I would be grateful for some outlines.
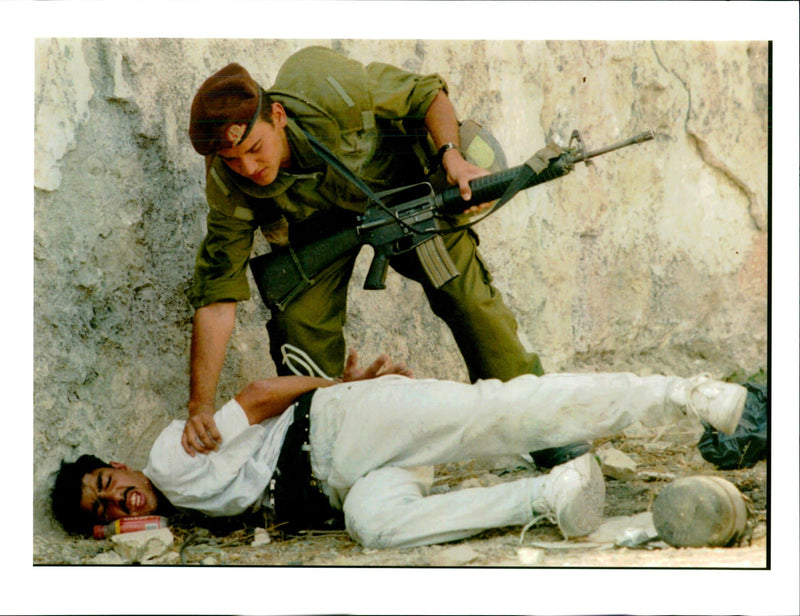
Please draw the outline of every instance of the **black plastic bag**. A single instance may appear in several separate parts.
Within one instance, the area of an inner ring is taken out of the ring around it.
[[[767,451],[768,416],[768,391],[766,386],[753,383],[743,383],[748,391],[744,410],[740,421],[734,433],[730,435],[723,434],[705,422],[705,430],[699,441],[697,446],[703,458],[723,470],[750,468],[761,460],[766,459]]]

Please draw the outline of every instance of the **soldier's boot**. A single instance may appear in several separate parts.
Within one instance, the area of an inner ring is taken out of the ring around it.
[[[565,463],[578,457],[590,451],[592,446],[588,441],[581,441],[564,446],[548,448],[529,453],[534,463],[538,468],[549,469]]]

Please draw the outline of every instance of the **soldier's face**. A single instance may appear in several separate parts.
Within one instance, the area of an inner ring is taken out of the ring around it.
[[[273,123],[271,124],[259,118],[246,138],[236,146],[219,150],[217,153],[233,172],[249,179],[260,186],[270,185],[276,178],[281,167],[289,167],[291,155],[285,131],[286,121],[285,109],[279,104],[274,102],[272,110]]]

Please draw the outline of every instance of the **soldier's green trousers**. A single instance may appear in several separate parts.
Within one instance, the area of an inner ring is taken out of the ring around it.
[[[470,380],[497,378],[504,381],[525,373],[543,375],[543,370],[538,355],[526,351],[518,337],[516,320],[504,302],[500,293],[491,283],[491,276],[478,253],[476,236],[471,231],[461,231],[442,238],[460,274],[439,289],[432,287],[414,251],[393,258],[389,263],[395,271],[421,284],[433,310],[450,328],[466,364]],[[281,311],[274,311],[267,327],[269,333],[271,354],[280,375],[290,374],[289,369],[282,363],[281,346],[287,342],[305,351],[326,374],[336,377],[342,373],[346,350],[343,329],[346,319],[347,289],[357,254],[338,260],[318,278],[318,282]]]

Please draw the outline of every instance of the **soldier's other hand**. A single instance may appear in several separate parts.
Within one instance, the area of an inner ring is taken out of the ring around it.
[[[465,160],[458,150],[451,149],[445,152],[442,163],[447,173],[447,181],[451,184],[458,185],[460,194],[465,201],[469,201],[472,197],[472,193],[469,184],[471,180],[490,174],[488,171]],[[482,204],[474,205],[464,210],[464,214],[473,214],[486,209],[491,206],[491,202]]]
[[[221,435],[216,426],[213,416],[213,408],[207,408],[203,407],[193,413],[186,422],[181,439],[181,443],[184,449],[190,456],[194,457],[196,453],[206,454],[216,449],[222,440]]]
[[[342,378],[343,382],[371,379],[390,374],[396,374],[413,378],[413,371],[407,367],[404,362],[395,362],[386,354],[380,355],[371,365],[364,369],[360,369],[357,365],[358,357],[357,352],[353,349],[349,349],[347,358]]]

